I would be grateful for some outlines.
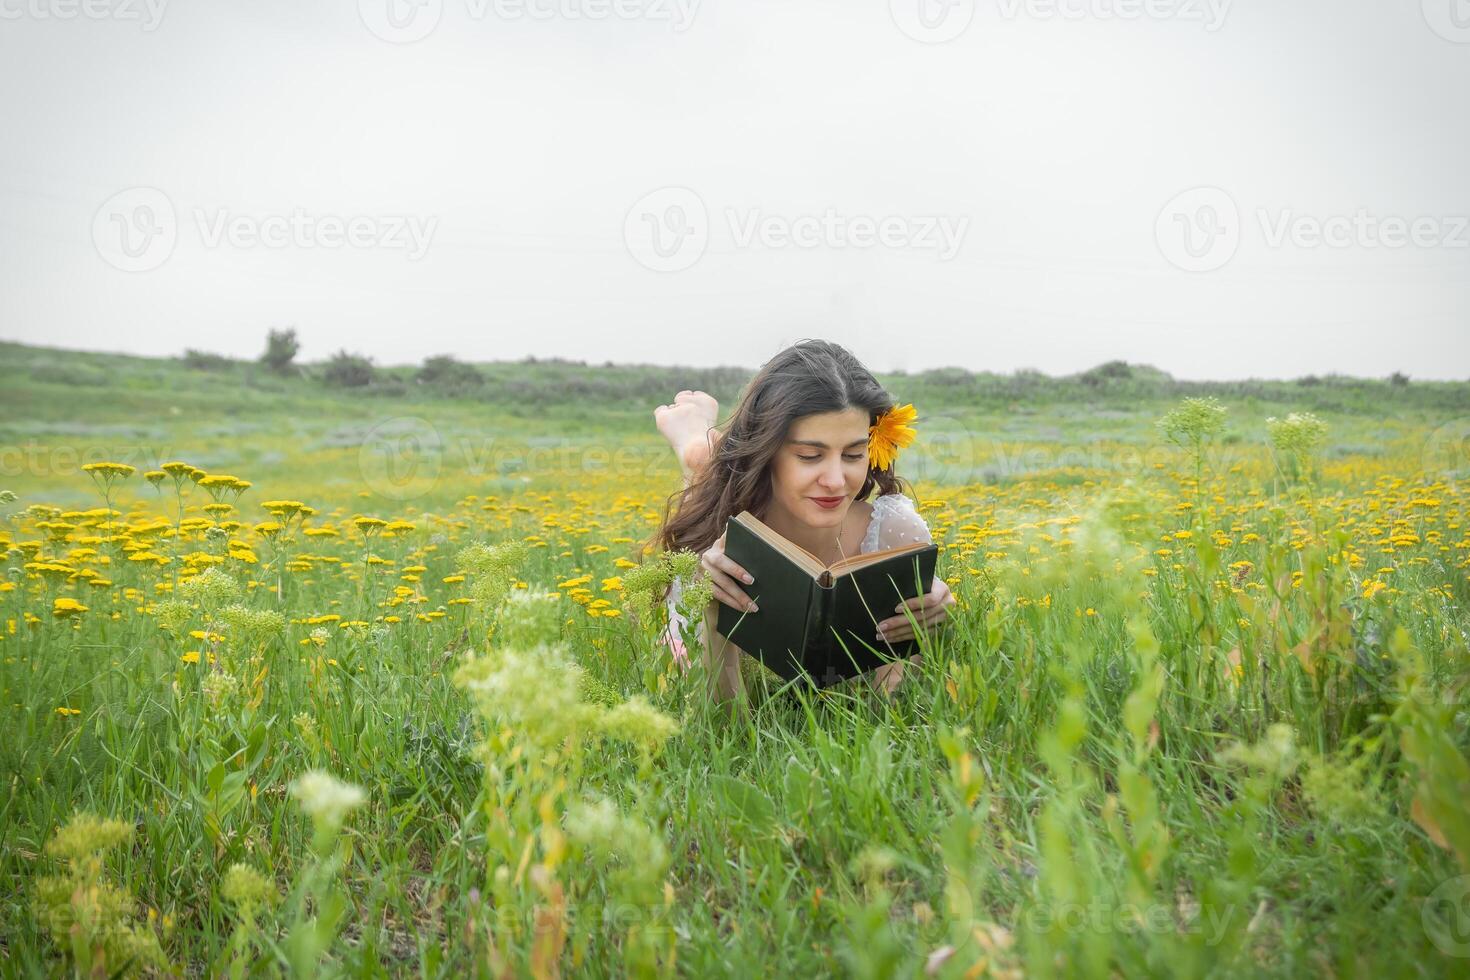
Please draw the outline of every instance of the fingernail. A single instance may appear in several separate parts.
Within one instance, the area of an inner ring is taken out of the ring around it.
[[[759,611],[756,603],[752,602],[749,606],[749,611],[754,613]]]
[[[746,584],[753,584],[754,579],[750,574],[746,574],[743,579]]]

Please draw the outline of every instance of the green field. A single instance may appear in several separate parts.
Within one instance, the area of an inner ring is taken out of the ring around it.
[[[422,382],[414,368],[379,369],[362,387],[332,387],[315,366],[283,377],[252,363],[85,354],[0,344],[0,488],[16,498],[0,504],[0,693],[9,732],[0,743],[0,974],[33,976],[136,970],[195,974],[1075,976],[1470,975],[1470,484],[1470,384],[1320,379],[1196,384],[1120,363],[1068,378],[941,371],[879,376],[896,398],[919,408],[919,442],[901,456],[960,606],[891,700],[856,682],[819,694],[786,688],[748,664],[749,713],[711,706],[700,673],[681,674],[658,642],[661,608],[647,601],[677,563],[643,551],[680,479],[650,413],[684,387],[714,392],[727,414],[752,372],[544,361],[478,365],[476,377]]]

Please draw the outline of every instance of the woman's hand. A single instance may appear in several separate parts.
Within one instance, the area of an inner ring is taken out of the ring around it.
[[[712,583],[715,599],[740,612],[756,612],[758,608],[739,586],[736,581],[752,584],[754,580],[744,569],[724,554],[725,535],[723,535],[701,555],[700,564]]]
[[[895,608],[896,616],[878,622],[878,639],[893,642],[914,638],[914,624],[925,631],[948,618],[948,609],[956,603],[948,584],[936,576],[930,591],[925,595],[908,600]]]

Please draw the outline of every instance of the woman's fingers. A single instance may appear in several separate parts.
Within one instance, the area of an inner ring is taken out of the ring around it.
[[[901,614],[881,621],[877,624],[881,638],[893,641],[912,638],[914,634],[913,628],[916,623],[921,628],[935,625],[948,617],[948,609],[946,605],[939,605],[912,612],[913,622],[909,620],[909,614]]]
[[[723,603],[739,611],[754,611],[755,603],[741,590],[732,584],[725,586],[716,585],[714,590],[716,598]]]
[[[702,553],[702,565],[712,581],[734,593],[741,591],[734,585],[737,580],[748,585],[753,584],[754,578],[740,566],[723,553],[722,541]]]
[[[740,611],[754,611],[755,605],[730,575],[723,571],[721,567],[712,563],[710,554],[706,552],[702,566],[712,585],[717,600]]]
[[[721,552],[714,559],[713,564],[734,580],[738,580],[747,584],[753,584],[753,578],[740,566]]]

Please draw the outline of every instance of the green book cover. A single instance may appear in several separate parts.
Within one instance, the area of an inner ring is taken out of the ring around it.
[[[736,583],[759,605],[758,613],[742,613],[720,602],[716,630],[785,679],[805,676],[821,688],[873,669],[894,658],[918,653],[917,639],[889,642],[876,639],[876,622],[891,617],[900,602],[927,593],[932,586],[939,546],[921,543],[850,557],[827,567],[808,552],[778,534],[746,510],[728,521],[724,553],[754,577],[754,584]]]

